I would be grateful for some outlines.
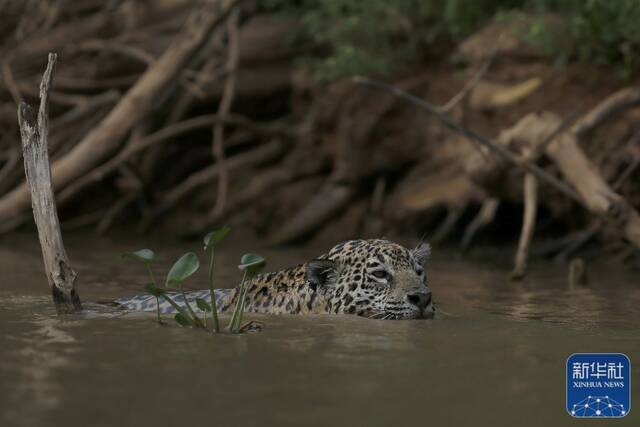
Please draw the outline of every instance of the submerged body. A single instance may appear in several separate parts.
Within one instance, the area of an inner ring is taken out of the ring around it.
[[[328,253],[306,263],[289,269],[259,275],[244,284],[248,287],[245,304],[245,312],[276,314],[355,314],[372,318],[389,319],[432,317],[435,312],[424,266],[430,251],[428,244],[420,244],[417,248],[410,250],[389,241],[376,239],[347,241],[333,247]],[[116,304],[126,309],[137,311],[156,311],[156,299],[148,293],[116,300]],[[240,292],[240,286],[232,289],[215,289],[215,296],[219,314],[232,312]],[[210,301],[210,291],[186,292],[187,299],[194,308],[196,297]],[[160,301],[161,313],[174,313],[175,309],[167,301]],[[185,305],[182,294],[171,294],[173,300],[179,305]]]

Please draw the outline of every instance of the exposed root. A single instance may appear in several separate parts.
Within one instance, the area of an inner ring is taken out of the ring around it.
[[[518,247],[515,258],[514,267],[510,276],[512,280],[520,280],[525,276],[529,251],[535,228],[537,206],[538,204],[537,196],[538,192],[537,187],[537,179],[531,174],[526,174],[524,178],[524,208],[522,228]]]

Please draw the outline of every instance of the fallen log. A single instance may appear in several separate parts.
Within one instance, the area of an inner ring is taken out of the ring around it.
[[[76,288],[76,281],[77,275],[70,264],[62,240],[53,191],[48,151],[48,113],[49,91],[57,58],[55,54],[49,54],[48,65],[43,77],[40,88],[40,105],[38,115],[36,119],[30,106],[24,102],[20,103],[18,111],[18,120],[20,129],[23,151],[26,177],[30,192],[34,219],[37,226],[40,243],[43,255],[45,270],[56,309],[60,313],[72,313],[82,309],[80,300]]]

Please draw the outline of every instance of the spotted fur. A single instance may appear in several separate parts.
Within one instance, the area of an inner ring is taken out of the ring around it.
[[[422,243],[417,248],[410,250],[389,241],[377,240],[352,240],[338,244],[327,253],[302,265],[279,271],[259,275],[247,283],[248,289],[245,305],[245,312],[277,314],[351,314],[382,319],[398,319],[432,317],[435,311],[423,266],[430,254],[429,244]],[[133,296],[114,301],[124,308],[137,311],[156,311],[156,298],[148,294]],[[229,313],[235,305],[239,294],[239,287],[231,289],[217,289],[214,293],[219,313]],[[195,309],[195,298],[210,300],[210,291],[187,292],[187,299]],[[176,310],[165,301],[161,301],[160,308],[162,313],[172,313]],[[183,295],[172,293],[172,298],[180,305],[184,305]]]

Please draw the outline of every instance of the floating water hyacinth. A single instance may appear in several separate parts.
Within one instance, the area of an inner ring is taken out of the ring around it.
[[[213,282],[215,251],[216,246],[230,233],[228,225],[207,234],[204,238],[204,249],[210,256],[208,274],[208,280],[210,295],[209,301],[203,298],[195,298],[195,303],[198,309],[203,312],[203,318],[198,317],[191,305],[183,288],[183,283],[199,270],[200,264],[197,256],[194,252],[189,252],[180,257],[171,267],[165,280],[165,288],[176,288],[184,300],[177,303],[166,290],[158,286],[152,271],[150,265],[156,258],[154,252],[148,248],[122,254],[125,257],[141,261],[147,269],[151,282],[145,285],[145,290],[156,298],[157,314],[157,321],[161,324],[160,307],[160,298],[168,302],[177,312],[174,316],[175,321],[182,327],[193,327],[210,330],[212,334],[219,333],[220,329],[215,297],[215,290]],[[238,297],[228,327],[229,332],[236,333],[255,329],[250,324],[241,327],[248,288],[248,281],[254,277],[265,265],[265,259],[260,255],[249,253],[242,256],[238,267],[243,273],[242,281],[237,291]],[[208,326],[208,313],[211,313],[211,324]]]

